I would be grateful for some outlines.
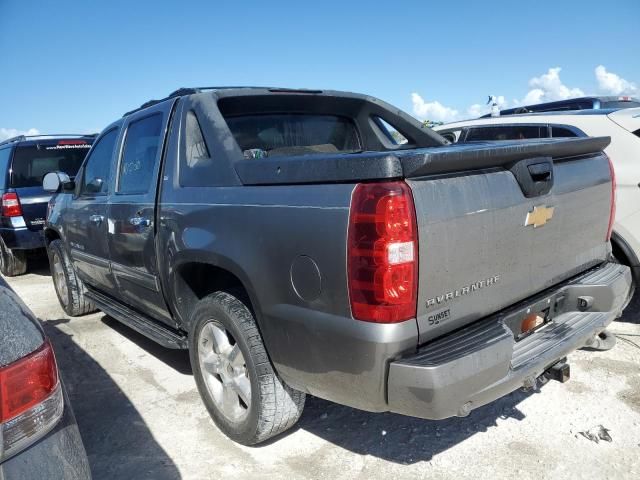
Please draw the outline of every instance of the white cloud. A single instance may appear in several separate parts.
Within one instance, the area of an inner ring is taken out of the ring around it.
[[[529,90],[524,97],[510,101],[506,100],[504,96],[495,96],[500,110],[507,108],[586,96],[581,88],[565,86],[560,77],[561,67],[549,68],[547,72],[539,76],[531,78],[528,83]],[[487,104],[475,103],[469,106],[461,116],[455,108],[445,106],[436,100],[427,103],[418,93],[412,93],[413,112],[420,120],[428,119],[434,121],[450,122],[463,118],[476,118],[491,112],[491,106]],[[608,72],[604,66],[600,65],[595,68],[595,74],[599,89],[603,93],[611,95],[640,95],[640,87],[612,72]]]
[[[638,88],[635,84],[630,82],[614,73],[608,72],[603,65],[600,65],[595,68],[595,74],[599,89],[605,93],[612,95],[634,95],[638,93]]]
[[[533,77],[529,82],[530,90],[520,103],[525,105],[539,103],[549,101],[561,100],[584,96],[584,92],[578,88],[570,88],[563,84],[560,78],[561,67],[549,68],[548,72],[538,77]]]
[[[458,116],[459,111],[443,105],[439,101],[426,102],[418,93],[412,93],[413,112],[419,119],[424,120],[447,122],[455,120]]]
[[[38,129],[32,128],[28,130],[24,131],[11,128],[0,128],[0,141],[17,136],[22,135],[39,135],[40,133]]]

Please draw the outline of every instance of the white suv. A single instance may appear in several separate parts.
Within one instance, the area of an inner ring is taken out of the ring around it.
[[[621,262],[632,267],[636,286],[640,280],[640,107],[615,110],[589,110],[534,113],[483,118],[452,123],[436,127],[435,130],[452,142],[461,142],[561,137],[600,136],[611,136],[611,144],[604,150],[614,163],[617,182],[617,200],[616,221],[612,238],[613,253]]]

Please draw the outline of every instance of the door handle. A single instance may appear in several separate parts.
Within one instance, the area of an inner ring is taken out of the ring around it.
[[[100,215],[91,215],[89,218],[91,222],[97,225],[99,225],[104,220],[104,216]]]
[[[147,218],[137,216],[129,219],[129,223],[134,226],[139,227],[149,227],[151,223],[151,221]]]

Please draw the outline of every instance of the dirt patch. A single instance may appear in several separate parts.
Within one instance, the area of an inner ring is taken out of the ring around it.
[[[628,406],[636,412],[640,413],[640,378],[637,376],[628,381],[629,389],[623,391],[618,393],[617,397]]]

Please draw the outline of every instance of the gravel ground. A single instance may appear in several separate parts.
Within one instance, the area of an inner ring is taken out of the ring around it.
[[[621,320],[611,327],[620,336],[616,348],[607,352],[578,351],[569,357],[573,377],[566,385],[550,381],[537,392],[517,392],[473,412],[469,417],[432,422],[390,414],[370,414],[308,396],[306,409],[297,428],[265,446],[249,448],[232,443],[215,428],[198,396],[186,353],[164,349],[101,313],[74,319],[66,317],[59,306],[45,262],[38,262],[31,274],[7,280],[41,319],[47,332],[52,339],[96,479],[134,478],[138,479],[263,478],[277,479],[316,478],[498,478],[640,478],[640,297],[636,298]],[[595,443],[579,433],[603,425],[612,439]]]

